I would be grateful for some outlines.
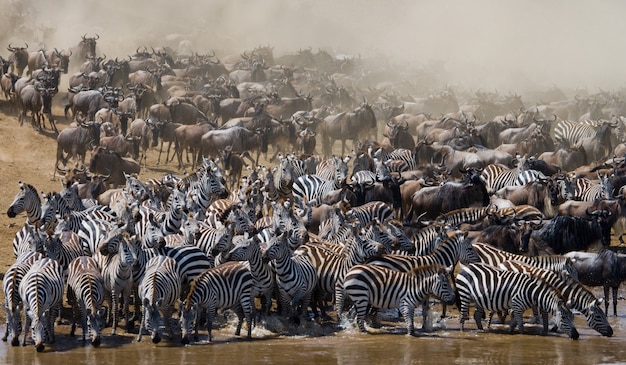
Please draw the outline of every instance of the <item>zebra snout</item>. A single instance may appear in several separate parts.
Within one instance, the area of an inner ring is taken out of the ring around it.
[[[98,337],[93,340],[92,339],[91,345],[94,347],[99,347],[101,343],[101,341],[100,337]]]
[[[152,338],[152,342],[155,344],[157,344],[161,342],[161,340],[160,336],[157,335]]]
[[[189,340],[187,336],[185,336],[181,339],[181,343],[184,345],[188,345],[190,341]]]
[[[42,352],[44,349],[44,344],[39,344],[37,345],[36,346],[36,351],[38,352]]]

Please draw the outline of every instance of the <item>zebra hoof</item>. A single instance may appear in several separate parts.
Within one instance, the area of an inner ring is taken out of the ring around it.
[[[15,346],[19,346],[19,339],[17,338],[13,338],[11,342],[11,345],[15,347]]]

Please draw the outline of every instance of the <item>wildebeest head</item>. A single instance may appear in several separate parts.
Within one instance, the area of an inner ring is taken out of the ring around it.
[[[586,208],[586,215],[588,220],[595,221],[599,226],[601,235],[600,239],[602,246],[606,247],[610,245],[611,231],[611,225],[609,221],[612,214],[609,210],[598,210],[591,212]]]
[[[99,35],[97,34],[93,37],[86,37],[86,33],[82,38],[78,45],[79,51],[79,58],[83,59],[88,56],[95,56],[96,52],[96,42],[99,38]]]

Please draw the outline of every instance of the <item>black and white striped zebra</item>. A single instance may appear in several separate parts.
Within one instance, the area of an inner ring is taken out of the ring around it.
[[[409,235],[415,247],[415,255],[420,256],[427,255],[433,252],[445,238],[447,238],[445,226],[436,222],[434,222],[414,233]]]
[[[199,212],[205,212],[214,200],[224,197],[228,193],[221,179],[216,172],[208,167],[199,170],[197,181],[192,183],[187,191],[192,200],[187,203],[195,203]]]
[[[316,171],[314,175],[319,177],[324,180],[334,180],[343,179],[343,181],[338,181],[339,185],[346,180],[348,173],[348,166],[347,164],[350,158],[351,157],[347,157],[343,160],[338,157],[334,156],[329,159],[324,160],[319,163],[316,167]],[[300,176],[294,178],[295,181]]]
[[[579,282],[568,275],[527,265],[517,261],[505,261],[497,267],[511,271],[526,273],[542,278],[553,286],[562,293],[563,297],[570,303],[571,308],[581,312],[585,317],[589,326],[596,331],[604,336],[613,336],[613,330],[608,321],[605,313],[601,308],[602,300],[597,299],[590,291]]]
[[[105,287],[110,296],[107,300],[110,304],[109,316],[111,321],[112,329],[112,335],[116,334],[119,311],[119,294],[123,297],[125,321],[127,328],[130,324],[129,315],[129,301],[134,282],[133,273],[133,267],[136,261],[136,256],[131,247],[128,234],[120,229],[116,229],[110,233],[102,242],[99,249],[94,256],[100,267],[105,283]]]
[[[105,298],[105,290],[104,279],[97,262],[94,258],[87,256],[80,256],[75,259],[69,264],[67,284],[68,288],[68,301],[72,306],[73,310],[72,321],[70,336],[74,336],[76,325],[76,320],[79,319],[82,327],[82,340],[85,341],[88,333],[91,345],[97,348],[101,342],[101,331],[104,326],[106,309],[103,305]]]
[[[183,344],[189,344],[189,336],[193,331],[194,339],[198,340],[198,322],[201,311],[207,310],[207,324],[209,341],[212,341],[212,325],[217,309],[234,309],[239,319],[235,334],[239,336],[242,328],[244,317],[247,323],[247,338],[251,339],[252,321],[251,317],[253,302],[253,298],[251,294],[254,280],[250,272],[243,264],[236,262],[229,262],[206,270],[192,281],[189,293],[180,308],[181,312],[180,318]]]
[[[480,261],[495,267],[505,261],[516,261],[521,262],[530,266],[536,267],[557,272],[564,272],[576,279],[578,278],[578,274],[570,258],[560,255],[555,255],[535,256],[531,257],[527,256],[510,253],[484,243],[476,242],[471,245],[480,258]]]
[[[30,327],[33,342],[38,353],[44,350],[44,342],[55,343],[54,322],[63,300],[64,284],[62,269],[56,260],[48,258],[44,258],[35,262],[24,276],[19,286],[19,292],[23,303],[26,315],[26,321],[23,345],[25,344],[27,331]]]
[[[83,250],[78,235],[71,231],[65,231],[51,235],[48,235],[44,242],[44,251],[47,257],[57,260],[63,269],[64,277],[67,278],[67,271],[71,262],[78,257],[83,255]]]
[[[325,180],[316,175],[304,175],[295,180],[293,186],[293,195],[299,197],[312,206],[317,206],[321,203],[323,198],[331,192],[342,187],[341,181],[346,181],[338,177],[332,180]]]
[[[437,222],[450,228],[455,229],[463,223],[474,224],[480,222],[489,215],[496,214],[497,208],[493,206],[488,206],[486,207],[476,207],[462,208],[441,214],[437,219]]]
[[[112,221],[116,220],[116,216],[108,206],[103,206],[99,205],[80,211],[73,211],[59,193],[47,193],[42,208],[41,224],[44,229],[53,229],[57,221],[57,216],[62,217],[65,221],[65,229],[77,232],[80,228],[81,222],[85,220],[95,219]]]
[[[150,333],[153,343],[159,343],[161,339],[160,325],[162,321],[169,336],[173,338],[173,333],[171,325],[171,317],[174,307],[181,294],[181,282],[176,265],[176,261],[172,258],[167,256],[160,255],[150,259],[146,266],[146,271],[142,279],[139,283],[138,292],[143,308],[143,315],[137,338],[138,343],[142,337],[145,328]]]
[[[208,256],[216,257],[219,253],[229,251],[232,247],[232,241],[234,234],[233,224],[225,226],[219,223],[217,227],[211,227],[205,224],[201,224],[194,244],[197,247]]]
[[[314,290],[317,284],[317,272],[315,267],[308,256],[294,254],[290,247],[288,237],[291,232],[282,232],[280,235],[276,236],[269,242],[266,250],[263,255],[264,261],[273,261],[276,274],[276,279],[282,308],[287,311],[288,315],[294,315],[298,316],[302,313],[307,313],[308,307],[311,301]]]
[[[474,316],[478,329],[483,330],[481,322],[486,310],[495,311],[512,311],[511,332],[517,325],[521,334],[524,330],[522,315],[525,310],[535,306],[543,313],[550,313],[554,315],[556,324],[573,339],[578,339],[579,335],[574,325],[572,312],[565,305],[566,301],[560,292],[543,279],[526,274],[503,270],[483,263],[471,263],[466,265],[462,265],[455,281],[458,294],[458,301],[461,314],[461,328],[463,332],[465,320],[469,318],[469,307],[472,302],[476,305]],[[548,333],[547,319],[544,323],[544,333]]]
[[[252,298],[261,297],[261,313],[268,314],[272,304],[271,298],[275,288],[276,283],[275,272],[273,268],[267,263],[262,261],[262,254],[259,237],[255,235],[250,238],[236,242],[226,257],[230,261],[247,261],[249,264],[249,269],[254,281],[251,291]]]
[[[44,249],[44,243],[46,239],[46,234],[39,228],[28,223],[25,223],[23,227],[17,232],[12,242],[14,255],[16,258],[20,255],[26,252],[39,252],[43,253]]]
[[[384,223],[393,218],[394,214],[393,209],[387,203],[380,201],[371,201],[362,205],[350,208],[345,214],[347,220],[356,219],[362,227],[376,219],[380,222]]]
[[[31,185],[19,181],[18,183],[20,190],[15,196],[7,211],[8,218],[14,218],[19,214],[26,211],[27,217],[27,222],[32,225],[35,225],[41,219],[41,199],[35,188]]]
[[[90,256],[94,255],[96,253],[98,245],[102,239],[106,238],[107,236],[117,225],[113,222],[106,220],[95,220],[86,220],[81,223],[78,234],[83,251],[83,255]],[[59,225],[63,225],[60,222]],[[56,229],[59,229],[58,225]]]
[[[22,299],[19,292],[19,286],[24,276],[33,264],[33,263],[45,257],[41,253],[29,251],[22,254],[17,258],[16,262],[9,267],[6,271],[3,278],[3,290],[5,302],[6,321],[5,332],[1,340],[6,342],[10,333],[11,336],[11,343],[13,347],[19,345],[19,337],[22,332],[21,310],[23,306]]]
[[[593,201],[601,199],[613,199],[614,191],[613,183],[609,177],[598,174],[601,183],[594,182],[586,178],[577,178],[574,182],[574,200],[583,201]]]
[[[546,180],[549,178],[539,171],[529,169],[525,170],[521,169],[518,167],[510,169],[498,164],[490,164],[485,167],[481,173],[481,177],[484,181],[488,192],[496,192],[501,189],[508,186],[525,186],[527,183],[539,180]]]
[[[554,128],[555,142],[564,148],[569,148],[578,145],[582,139],[595,136],[596,134],[597,128],[590,124],[567,120],[560,120]]]
[[[455,295],[450,282],[450,275],[446,268],[440,265],[424,266],[414,269],[409,272],[400,272],[373,265],[356,265],[347,272],[343,286],[346,296],[350,298],[354,304],[357,314],[357,323],[361,332],[366,332],[365,319],[368,308],[385,309],[398,308],[405,319],[408,335],[414,335],[414,310],[417,305],[426,301],[431,295],[448,304],[454,303]],[[423,313],[423,318],[427,317],[428,313]]]

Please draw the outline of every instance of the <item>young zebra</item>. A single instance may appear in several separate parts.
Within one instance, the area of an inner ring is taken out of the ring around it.
[[[56,260],[48,258],[44,258],[34,263],[27,273],[24,276],[19,286],[19,291],[24,307],[26,314],[26,329],[30,328],[33,341],[37,352],[43,351],[44,347],[44,341],[51,343],[55,342],[54,329],[54,322],[59,308],[62,302],[62,297],[64,288],[64,284],[61,267]],[[24,334],[24,339],[22,345],[25,345],[27,329]]]
[[[44,252],[44,243],[47,236],[42,230],[35,226],[26,223],[16,234],[13,240],[13,247],[14,255],[16,258],[22,254],[28,252]]]
[[[306,314],[312,298],[313,292],[317,284],[317,272],[315,266],[308,256],[302,255],[294,254],[290,246],[288,237],[291,232],[284,232],[272,238],[263,256],[264,261],[273,261],[276,273],[276,277],[280,300],[282,308],[286,309],[289,316],[293,316],[297,322],[302,313]]]
[[[118,303],[120,293],[123,297],[125,321],[127,328],[130,326],[129,313],[129,304],[130,296],[134,282],[133,273],[133,267],[136,261],[136,255],[129,242],[130,238],[126,232],[121,232],[120,228],[109,233],[109,236],[102,241],[99,249],[94,256],[101,270],[105,283],[105,288],[111,295],[107,300],[110,304],[109,316],[112,326],[112,335],[116,335],[117,324],[119,313],[119,308]]]
[[[572,312],[565,306],[566,301],[560,292],[543,279],[526,274],[502,270],[484,263],[471,263],[466,265],[462,265],[455,281],[458,293],[457,305],[459,306],[461,314],[461,328],[463,332],[465,320],[469,318],[469,306],[473,301],[476,305],[474,316],[478,329],[483,330],[481,321],[485,314],[485,310],[500,311],[512,310],[512,319],[510,328],[512,332],[517,325],[521,334],[524,330],[522,316],[525,310],[535,306],[544,313],[553,313],[556,323],[573,339],[578,339],[579,335],[574,325]],[[548,326],[547,321],[545,321],[543,331],[547,334]]]
[[[253,279],[248,269],[243,264],[236,262],[229,262],[219,266],[205,270],[202,274],[195,278],[191,284],[191,288],[180,308],[181,312],[180,318],[183,344],[189,344],[189,336],[193,331],[195,340],[198,340],[198,331],[199,313],[203,310],[207,310],[207,324],[209,341],[212,341],[212,325],[217,309],[234,309],[239,319],[235,335],[239,337],[244,317],[247,323],[247,339],[251,338],[252,325],[251,321],[252,303],[253,298],[251,294]]]
[[[518,261],[531,266],[553,271],[558,272],[564,271],[575,279],[578,279],[578,274],[571,260],[567,257],[560,255],[537,256],[531,257],[510,253],[480,242],[476,242],[471,245],[479,256],[481,262],[488,264],[494,267],[505,261]]]
[[[137,338],[138,343],[142,337],[145,328],[150,332],[153,343],[157,344],[161,341],[160,326],[161,319],[163,320],[167,333],[173,338],[173,333],[171,325],[171,316],[175,303],[179,299],[181,291],[181,281],[177,271],[176,262],[173,258],[166,256],[159,255],[150,259],[146,266],[146,271],[139,285],[138,294],[143,306],[143,315]]]
[[[407,272],[399,272],[371,265],[356,265],[347,272],[343,286],[345,293],[355,304],[357,315],[357,323],[361,332],[366,332],[365,319],[369,306],[379,309],[385,309],[398,308],[405,319],[408,335],[414,335],[414,310],[417,305],[426,301],[431,295],[448,304],[453,304],[455,300],[455,295],[450,282],[450,274],[442,265],[423,266]],[[427,314],[423,314],[425,319]]]
[[[497,266],[502,269],[517,272],[527,273],[545,280],[562,293],[564,298],[570,303],[572,308],[582,313],[585,317],[590,327],[604,336],[613,336],[613,330],[608,322],[605,312],[601,308],[602,300],[597,299],[590,291],[579,282],[568,275],[527,265],[517,261],[506,261]],[[535,315],[536,315],[536,308],[532,308]],[[545,315],[542,320],[547,320]]]
[[[45,257],[40,253],[31,251],[21,254],[17,259],[15,263],[8,268],[4,275],[3,282],[3,289],[5,300],[6,321],[5,332],[1,340],[6,342],[10,333],[12,337],[11,343],[13,347],[19,345],[19,336],[22,332],[21,309],[23,305],[19,290],[19,286],[24,276],[35,262]]]
[[[101,332],[104,322],[105,309],[103,303],[105,298],[104,279],[100,271],[98,264],[94,258],[86,256],[80,256],[75,259],[69,264],[67,284],[68,284],[68,301],[72,306],[73,312],[70,336],[74,336],[75,332],[77,316],[80,320],[82,329],[82,340],[85,341],[88,332],[91,345],[95,347],[99,346],[101,342]]]

